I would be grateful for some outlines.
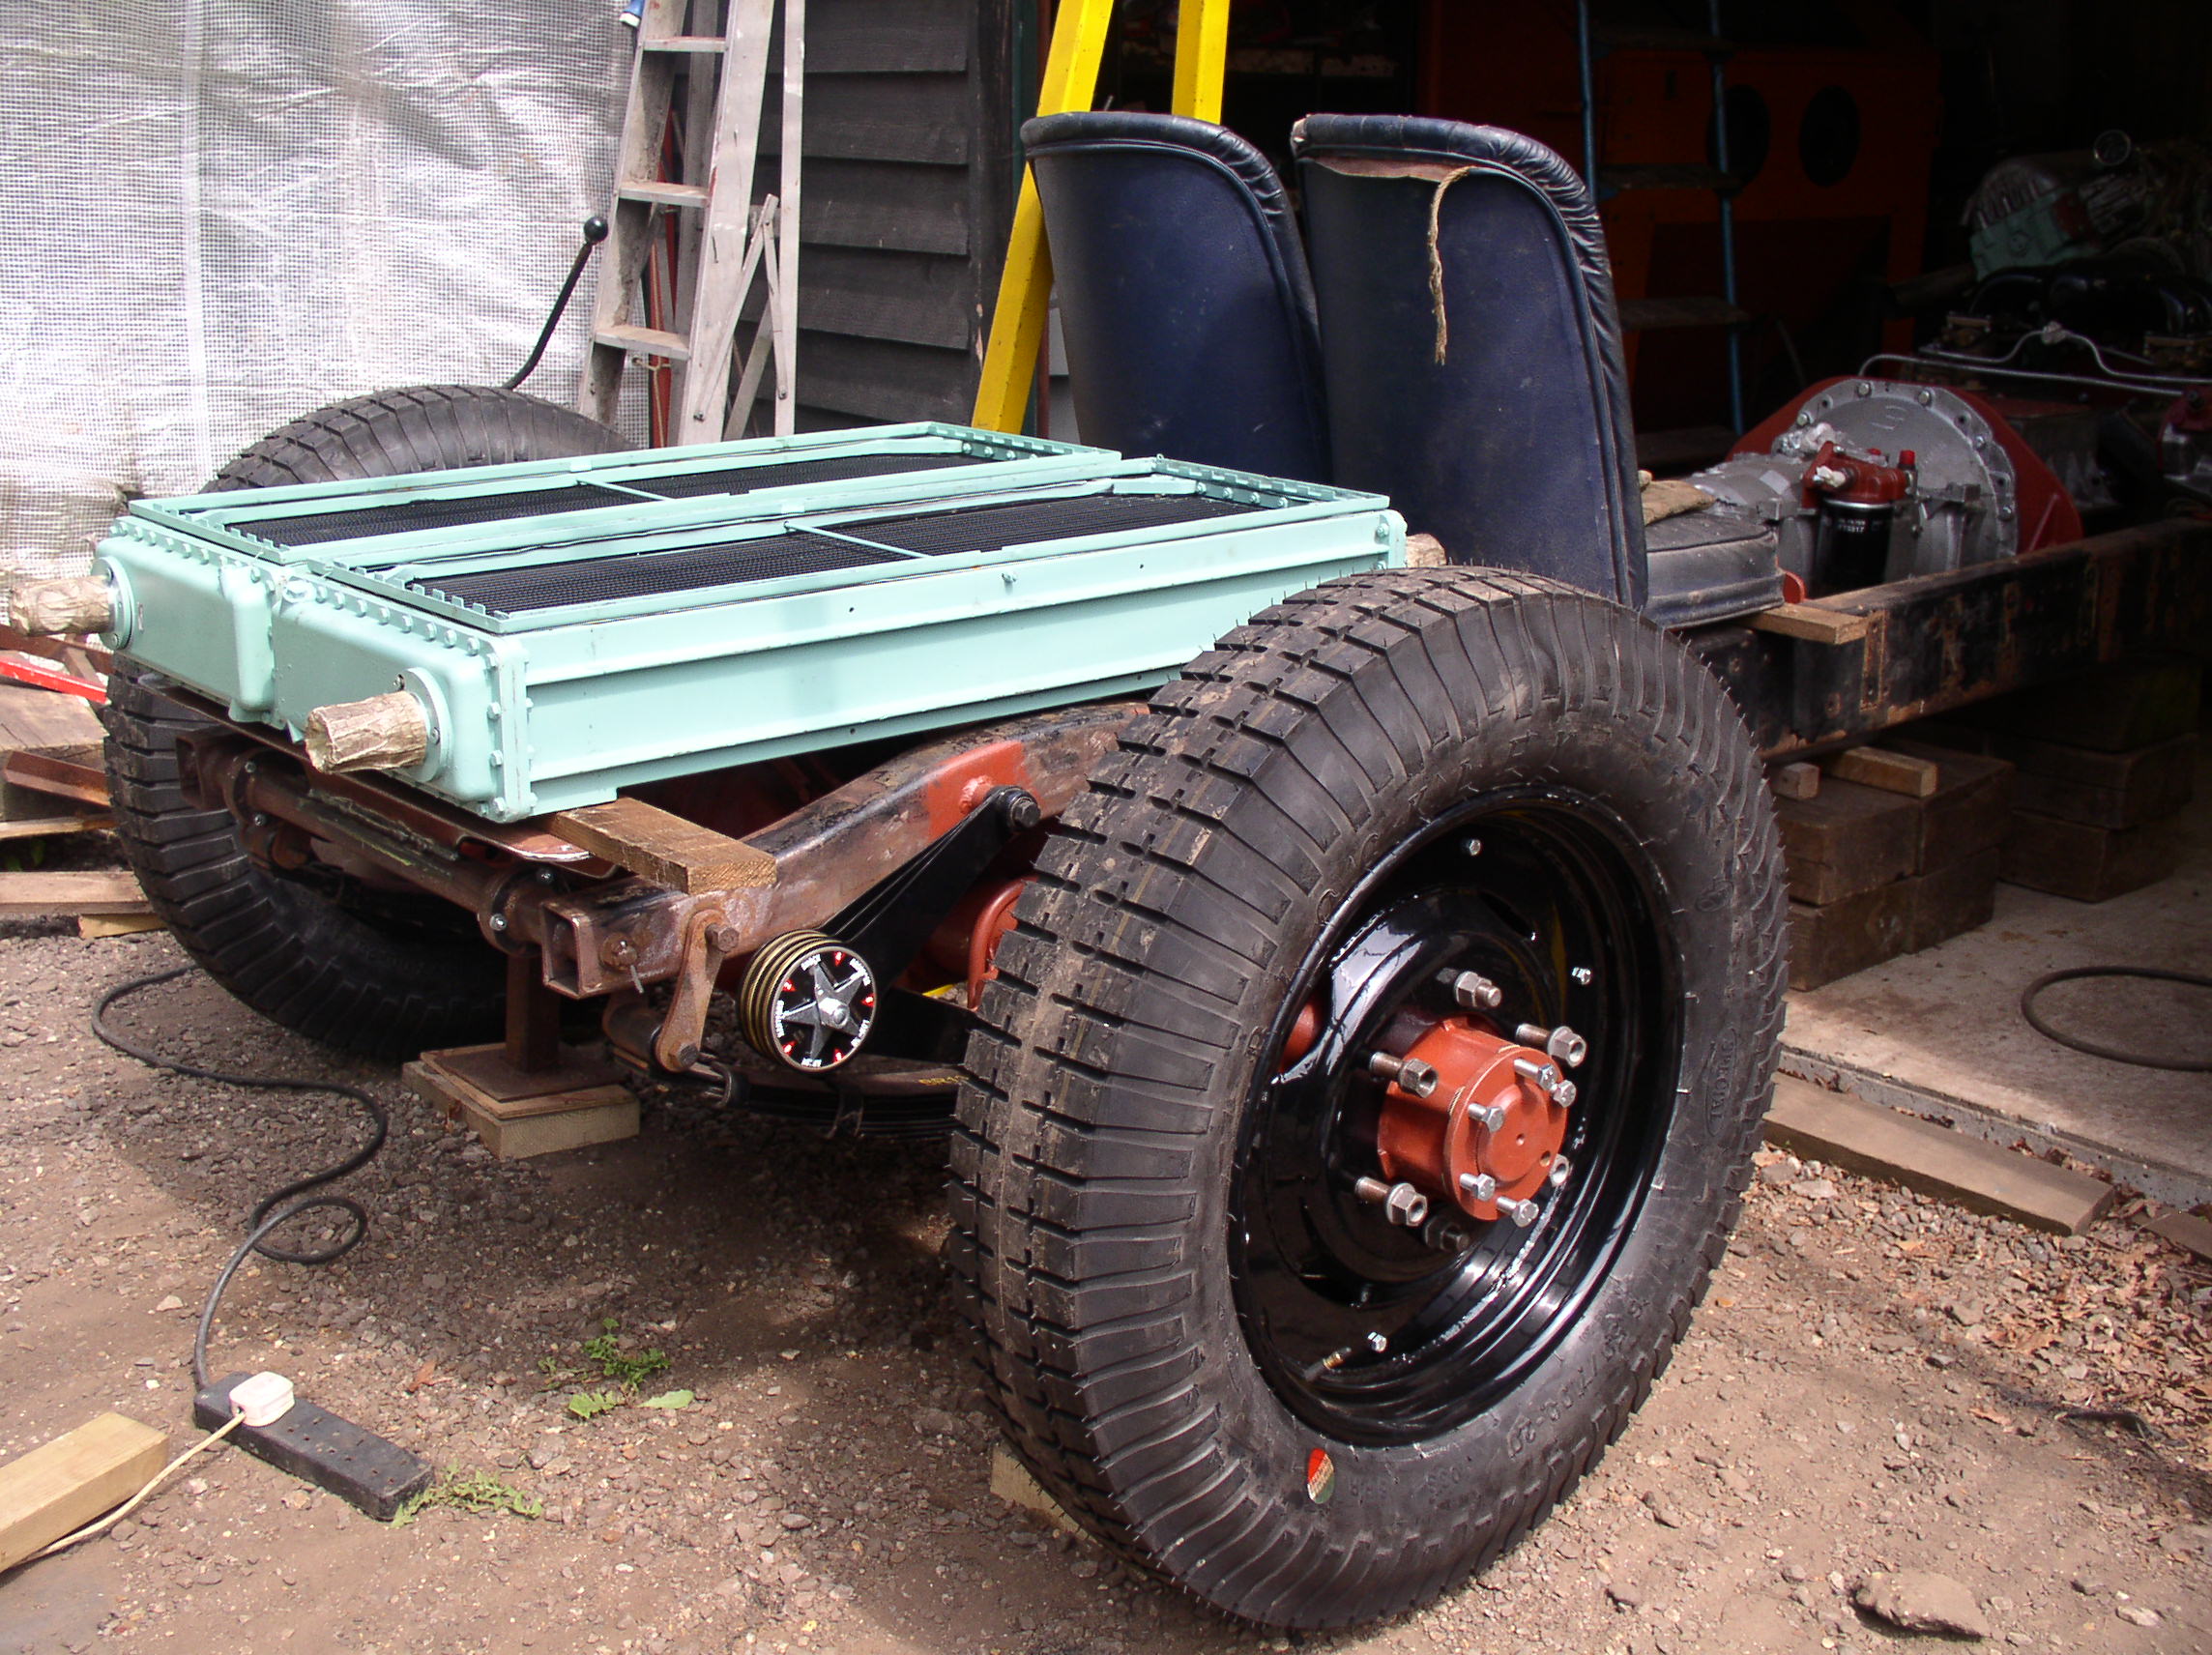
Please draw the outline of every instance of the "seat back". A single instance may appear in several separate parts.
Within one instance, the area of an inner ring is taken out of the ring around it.
[[[1155,455],[1273,476],[1326,482],[1329,468],[1313,293],[1293,213],[1277,176],[1261,152],[1226,129],[1177,115],[1076,112],[1034,118],[1022,128],[1042,202],[1081,439],[1132,455]]]
[[[1581,179],[1550,149],[1512,131],[1425,117],[1310,115],[1295,129],[1320,325],[1335,479],[1339,485],[1386,493],[1413,530],[1437,536],[1450,560],[1547,574],[1641,609],[1645,595],[1645,558],[1617,314],[1599,219]]]

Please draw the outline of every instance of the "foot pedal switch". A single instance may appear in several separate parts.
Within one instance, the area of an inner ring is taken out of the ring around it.
[[[427,1489],[433,1477],[432,1466],[421,1457],[306,1400],[297,1400],[269,1426],[238,1425],[228,1438],[283,1471],[334,1493],[376,1521],[389,1522],[408,1499]],[[231,1388],[250,1378],[242,1372],[215,1381],[194,1398],[194,1422],[204,1430],[216,1430],[231,1417]]]

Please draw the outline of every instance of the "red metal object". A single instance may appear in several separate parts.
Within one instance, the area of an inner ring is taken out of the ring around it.
[[[1434,1023],[1403,1056],[1433,1067],[1440,1080],[1426,1097],[1408,1091],[1398,1079],[1388,1084],[1377,1129],[1378,1157],[1386,1179],[1409,1181],[1435,1200],[1448,1200],[1474,1218],[1487,1222],[1500,1217],[1499,1201],[1529,1200],[1545,1186],[1564,1140],[1569,1110],[1548,1089],[1515,1068],[1516,1060],[1557,1076],[1555,1061],[1543,1052],[1506,1040],[1467,1018],[1452,1016]],[[1462,1178],[1494,1180],[1489,1198],[1479,1200]],[[1495,1112],[1496,1126],[1484,1123],[1487,1113]]]
[[[80,697],[96,705],[104,705],[108,698],[102,686],[40,664],[0,654],[0,677],[30,685]]]
[[[2081,539],[2083,533],[2081,515],[2063,482],[1990,399],[1950,384],[1940,388],[1964,400],[1989,423],[2015,472],[2015,498],[2022,527],[2017,551],[2021,555]],[[1731,451],[1731,456],[1768,453],[1777,438],[1794,423],[1799,410],[1822,392],[1859,376],[1839,376],[1813,385],[1743,435]]]

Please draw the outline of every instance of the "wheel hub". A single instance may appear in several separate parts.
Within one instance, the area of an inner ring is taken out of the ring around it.
[[[1386,1178],[1411,1183],[1433,1201],[1449,1202],[1483,1223],[1519,1215],[1552,1184],[1564,1141],[1575,1089],[1545,1052],[1502,1037],[1464,1016],[1448,1016],[1433,1022],[1413,1042],[1387,1082],[1377,1128],[1377,1155]]]

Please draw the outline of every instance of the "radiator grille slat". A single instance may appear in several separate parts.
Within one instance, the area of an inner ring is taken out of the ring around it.
[[[411,590],[481,607],[497,616],[770,580],[910,560],[894,554],[799,530],[764,538],[667,551],[578,560],[558,564],[420,577],[408,583]]]
[[[284,547],[303,547],[341,540],[521,520],[577,510],[644,503],[651,499],[692,499],[720,494],[739,495],[763,489],[884,477],[985,463],[988,456],[960,453],[834,455],[758,466],[731,466],[684,475],[640,478],[614,488],[586,483],[453,499],[404,500],[369,508],[275,518],[240,524],[240,530]]]
[[[1004,503],[908,513],[841,524],[838,532],[921,556],[951,555],[1107,533],[1124,533],[1249,512],[1266,508],[1193,494],[1105,493],[1067,499]]]

